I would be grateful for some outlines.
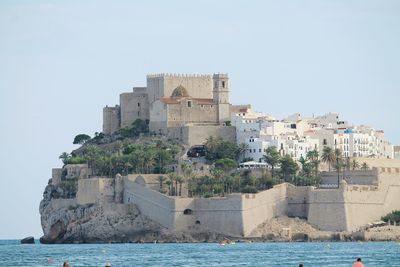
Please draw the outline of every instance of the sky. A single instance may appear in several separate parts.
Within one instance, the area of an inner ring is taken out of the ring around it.
[[[280,118],[298,112],[305,116],[320,115],[329,112],[338,112],[342,119],[358,124],[366,124],[385,131],[387,138],[394,144],[400,144],[400,100],[400,1],[378,0],[297,1],[293,0],[271,1],[231,0],[173,1],[25,1],[1,0],[0,5],[0,205],[0,239],[22,238],[29,235],[39,238],[42,234],[40,223],[39,204],[51,174],[51,168],[62,166],[58,156],[65,151],[69,152],[77,147],[72,144],[74,136],[81,133],[92,135],[102,130],[102,107],[118,104],[119,93],[131,91],[132,86],[145,86],[147,73],[228,73],[230,78],[230,97],[233,104],[252,104],[253,109]]]

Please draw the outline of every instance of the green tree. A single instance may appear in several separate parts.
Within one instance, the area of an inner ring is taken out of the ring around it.
[[[177,175],[175,179],[177,183],[178,185],[179,183],[179,191],[178,195],[181,196],[182,196],[182,184],[185,183],[185,180],[183,176]]]
[[[85,134],[79,134],[77,135],[76,135],[73,141],[73,144],[83,144],[90,140],[92,138],[89,135]]]
[[[223,170],[225,173],[226,174],[233,170],[237,167],[237,165],[236,161],[228,158],[222,158],[224,159],[220,159],[215,162],[215,168]]]
[[[274,171],[275,167],[279,164],[280,160],[280,155],[275,146],[271,146],[266,149],[265,155],[263,155],[263,158],[266,163],[271,167],[271,171],[272,179],[274,179]]]
[[[362,162],[364,163],[361,165],[361,170],[365,170],[364,171],[369,169],[369,167],[367,163],[366,162]]]
[[[243,159],[244,159],[245,154],[248,149],[249,149],[249,145],[246,143],[240,143],[237,147],[237,160],[240,161]]]
[[[224,139],[220,137],[216,138],[210,136],[206,141],[205,145],[206,149],[206,159],[208,160],[215,161],[219,159],[226,158],[235,159],[237,154],[237,148],[236,144],[230,141]]]
[[[70,156],[71,155],[66,152],[63,152],[59,157],[59,159],[61,159],[64,165],[65,165],[67,161]]]
[[[311,166],[314,172],[314,176],[316,179],[319,175],[319,165],[320,163],[319,158],[319,154],[317,150],[312,150],[308,152],[307,153],[307,158],[309,159],[310,163]]]
[[[288,182],[292,180],[293,181],[296,174],[298,170],[298,166],[295,161],[294,161],[290,155],[286,155],[279,159],[280,167],[280,172],[282,177],[284,181]]]
[[[325,146],[323,149],[321,158],[322,162],[327,163],[328,163],[328,166],[330,172],[331,170],[331,165],[334,163],[335,159],[335,155],[333,149],[331,147]]]
[[[163,182],[166,180],[165,177],[160,175],[159,177],[158,175],[159,186],[161,190],[163,187]]]
[[[356,159],[353,159],[351,162],[351,166],[353,171],[360,168],[360,165]]]
[[[336,163],[335,168],[337,172],[337,184],[339,188],[340,178],[340,171],[343,165],[342,151],[340,149],[336,148],[334,151],[334,155],[335,161]]]

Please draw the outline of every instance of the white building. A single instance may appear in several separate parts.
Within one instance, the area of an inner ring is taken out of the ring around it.
[[[236,114],[232,118],[232,123],[236,128],[237,144],[246,143],[249,147],[246,157],[251,158],[260,162],[264,154],[267,147],[274,146],[283,154],[288,154],[299,160],[301,156],[305,157],[306,153],[311,150],[317,149],[320,155],[322,155],[323,148],[327,146],[340,149],[345,157],[363,157],[394,158],[394,151],[393,147],[384,137],[384,132],[380,130],[376,130],[371,127],[362,125],[358,126],[352,126],[346,121],[340,120],[338,114],[334,113],[330,113],[313,118],[302,118],[300,114],[296,113],[282,120],[277,120],[267,115],[249,110],[245,112]]]

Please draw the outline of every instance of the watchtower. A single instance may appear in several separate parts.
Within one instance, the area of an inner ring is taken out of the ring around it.
[[[230,121],[230,115],[229,92],[229,85],[228,81],[229,79],[227,74],[214,74],[213,77],[213,98],[214,102],[217,106],[217,112],[218,122],[221,123],[228,121]]]

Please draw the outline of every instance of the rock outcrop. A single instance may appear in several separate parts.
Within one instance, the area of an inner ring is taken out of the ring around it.
[[[22,245],[23,244],[33,244],[35,243],[34,238],[35,237],[30,236],[28,237],[27,237],[23,239],[20,241]]]

